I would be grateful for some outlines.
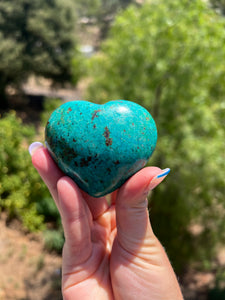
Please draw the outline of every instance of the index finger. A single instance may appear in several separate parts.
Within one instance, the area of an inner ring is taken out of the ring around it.
[[[33,153],[32,158],[32,163],[39,173],[41,177],[47,186],[51,194],[55,201],[58,208],[59,208],[58,203],[59,202],[58,198],[57,183],[59,179],[65,175],[59,168],[52,158],[47,149],[43,146],[38,149]],[[109,207],[107,201],[105,197],[95,198],[89,195],[85,192],[81,190],[82,195],[88,205],[94,219],[96,219],[102,215]]]
[[[32,158],[32,162],[34,166],[47,186],[51,194],[55,201],[57,206],[58,206],[58,200],[57,183],[60,178],[66,175],[64,175],[64,174],[58,167],[54,161],[51,157],[47,149],[43,146],[38,149],[33,153]]]

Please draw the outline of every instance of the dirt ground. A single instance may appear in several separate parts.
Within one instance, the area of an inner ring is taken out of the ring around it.
[[[60,288],[61,281],[60,277],[61,265],[61,257],[54,254],[50,254],[45,251],[44,248],[43,240],[40,234],[25,234],[21,229],[19,222],[15,221],[8,226],[6,224],[6,218],[4,214],[1,214],[0,219],[0,300],[57,300],[62,299]]]

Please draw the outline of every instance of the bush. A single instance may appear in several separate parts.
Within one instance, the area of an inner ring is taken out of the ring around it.
[[[44,102],[44,109],[41,115],[41,124],[44,126],[46,126],[46,124],[52,112],[58,107],[63,104],[62,100],[57,98],[46,98]]]
[[[9,218],[13,218],[15,217],[19,218],[27,229],[33,231],[43,228],[43,216],[38,214],[36,208],[36,204],[42,197],[48,193],[44,185],[40,180],[38,173],[33,167],[31,163],[31,159],[28,152],[28,146],[35,136],[35,131],[33,127],[23,125],[21,120],[17,118],[15,113],[13,111],[0,118],[0,168],[2,171],[0,174],[0,209],[7,211]]]
[[[64,244],[64,238],[63,231],[61,230],[46,230],[44,233],[45,248],[49,251],[55,251],[60,254],[62,250],[62,248]]]
[[[43,215],[45,224],[51,224],[51,226],[45,230],[44,230],[43,234],[44,238],[45,248],[49,251],[56,251],[57,253],[61,253],[64,242],[64,237],[63,230],[61,222],[61,218],[57,208],[54,201],[51,196],[47,198],[43,198],[38,202],[37,203],[37,210],[38,214]]]
[[[224,171],[225,167],[224,146],[225,136],[223,126],[224,122],[225,66],[221,63],[225,56],[225,19],[208,7],[205,1],[171,0],[166,1],[158,0],[147,3],[140,8],[131,7],[117,17],[110,33],[110,38],[102,45],[102,50],[92,61],[92,71],[93,81],[90,86],[87,98],[99,101],[107,101],[111,99],[124,99],[133,100],[147,108],[155,119],[158,129],[158,143],[154,154],[150,162],[162,168],[170,167],[172,171],[165,183],[161,185],[152,193],[150,208],[151,220],[155,232],[167,250],[170,258],[176,270],[181,272],[191,261],[198,263],[202,268],[213,256],[217,246],[225,240],[225,232]],[[193,230],[193,224],[197,224],[200,229],[196,234]]]
[[[24,125],[21,120],[17,117],[15,112],[13,111],[0,118],[0,168],[2,171],[0,174],[0,211],[5,211],[10,219],[16,218],[20,220],[26,230],[31,231],[44,230],[44,238],[46,245],[46,249],[60,252],[62,248],[64,241],[63,233],[60,216],[57,208],[45,185],[42,181],[39,175],[32,165],[30,156],[28,152],[28,145],[34,141],[36,133],[33,126]],[[48,118],[53,110],[63,102],[57,99],[49,99],[45,104],[45,110],[42,116],[42,122],[46,123]]]

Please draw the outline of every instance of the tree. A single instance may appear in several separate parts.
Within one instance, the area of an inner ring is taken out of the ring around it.
[[[111,24],[114,19],[116,15],[119,11],[124,9],[130,4],[135,2],[135,0],[110,0],[106,1],[102,0],[86,0],[82,1],[76,1],[76,3],[78,10],[78,15],[81,17],[85,17],[94,18],[96,23],[97,23],[100,28],[101,34],[101,38],[105,38],[106,37]]]
[[[110,14],[110,15],[114,14],[120,10],[121,8],[125,8],[130,4],[136,1],[132,0],[111,0],[107,1],[99,0],[83,0],[85,1],[80,0],[75,2],[77,3],[76,4],[78,9],[78,15],[82,17],[95,17],[100,18],[100,16],[105,16]]]
[[[75,45],[74,32],[75,20],[74,5],[72,0],[67,0],[63,1],[57,0],[36,0],[32,1],[26,0],[19,0],[13,2],[9,0],[2,0],[0,3],[0,58],[1,62],[0,67],[0,93],[1,97],[0,106],[3,107],[7,105],[5,94],[6,86],[10,84],[18,85],[23,81],[31,74],[40,75],[52,79],[57,82],[64,82],[70,80],[73,75],[71,65],[71,61],[75,53]]]
[[[158,129],[158,143],[155,153],[149,162],[163,168],[170,167],[172,171],[165,183],[156,189],[152,195],[150,205],[151,220],[156,234],[165,246],[176,269],[181,271],[192,259],[202,266],[210,259],[215,250],[217,245],[225,239],[224,196],[224,172],[225,166],[224,147],[225,135],[223,127],[225,117],[224,113],[225,101],[225,66],[223,62],[225,55],[225,19],[208,7],[204,1],[196,0],[192,1],[186,0],[158,0],[147,3],[139,8],[131,7],[117,17],[109,38],[103,45],[102,50],[92,61],[92,75],[94,79],[89,88],[88,96],[91,100],[106,101],[113,99],[128,99],[139,103],[148,109],[155,119]],[[197,233],[193,230],[193,224],[197,224],[199,229]]]

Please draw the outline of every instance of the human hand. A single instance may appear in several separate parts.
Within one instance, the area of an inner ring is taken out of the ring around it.
[[[153,233],[149,219],[147,196],[149,192],[164,179],[168,170],[164,170],[154,167],[146,167],[134,175],[118,190],[111,194],[110,204],[106,197],[94,198],[79,189],[77,185],[59,169],[50,156],[47,149],[39,145],[38,150],[33,147],[32,160],[33,164],[46,184],[60,212],[65,236],[65,242],[63,250],[62,275],[62,292],[64,300],[88,299],[107,300],[111,299],[170,300],[183,300],[178,282],[164,249]]]

